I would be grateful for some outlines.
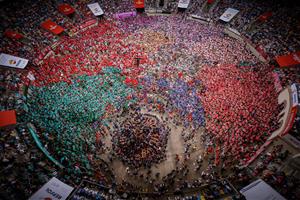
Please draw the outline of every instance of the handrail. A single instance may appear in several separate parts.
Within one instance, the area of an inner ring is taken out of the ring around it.
[[[61,168],[63,168],[65,167],[54,158],[51,156],[47,149],[45,149],[37,135],[35,130],[34,129],[32,124],[30,123],[28,123],[27,126],[36,144],[42,152],[46,155],[49,160],[50,160],[56,165]]]

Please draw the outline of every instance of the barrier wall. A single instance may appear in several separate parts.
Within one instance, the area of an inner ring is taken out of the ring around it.
[[[267,63],[269,61],[267,57],[266,59],[267,56],[262,54],[262,49],[257,49],[252,43],[252,42],[243,36],[236,30],[232,28],[228,27],[227,26],[224,30],[224,33],[231,37],[236,39],[240,41],[245,43],[248,50],[252,52],[252,54],[256,56],[261,62]]]

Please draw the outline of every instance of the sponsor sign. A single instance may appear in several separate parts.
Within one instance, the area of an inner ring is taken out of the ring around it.
[[[287,200],[282,196],[275,190],[269,185],[261,179],[258,179],[242,189],[240,192],[243,196],[244,195],[247,200]]]
[[[281,66],[280,67],[299,66],[300,66],[300,51],[286,55],[276,57],[276,59],[277,63]]]
[[[28,63],[28,60],[26,59],[15,56],[9,55],[10,54],[1,53],[0,56],[0,65],[8,67],[18,68],[20,69],[24,69]]]
[[[12,125],[16,124],[17,120],[16,122],[16,114],[15,110],[8,110],[6,111],[0,111],[0,127],[9,126],[7,125]]]
[[[68,4],[64,3],[62,5],[61,3],[58,7],[59,12],[63,13],[61,14],[69,15],[75,12],[75,9]]]
[[[63,32],[65,30],[60,26],[58,25],[54,22],[49,19],[49,20],[44,21],[41,25],[41,27],[57,35]]]
[[[225,22],[227,22],[231,21],[231,19],[240,11],[232,8],[228,8],[221,16],[220,19]]]
[[[300,106],[300,84],[298,83],[296,83],[295,86],[297,89],[298,102],[298,106]]]
[[[80,29],[84,29],[92,26],[97,24],[98,21],[96,19],[93,19],[86,21],[81,24],[80,24],[79,28],[80,26]]]
[[[290,129],[292,129],[292,128],[294,124],[297,112],[297,107],[292,107],[291,112],[288,119],[287,120],[287,124],[284,130],[280,136],[283,136],[289,133]]]
[[[144,0],[134,0],[134,4],[135,8],[144,8],[145,6]]]
[[[24,36],[14,31],[10,30],[6,30],[4,33],[5,36],[12,39],[18,39],[16,40],[21,39],[24,38],[22,37]]]
[[[190,2],[190,0],[179,0],[178,7],[181,8],[187,8]]]
[[[297,86],[295,83],[291,85],[292,97],[292,106],[294,107],[298,105],[299,105],[299,101],[298,94]]]
[[[99,16],[104,14],[103,10],[102,9],[99,4],[100,3],[94,3],[86,5],[88,6],[88,7],[92,12],[95,16]]]
[[[53,177],[52,179],[43,186],[35,193],[28,199],[31,200],[42,200],[46,199],[57,200],[63,200],[67,199],[67,198],[74,188],[64,183],[57,179],[58,178]]]
[[[119,19],[124,19],[129,17],[133,17],[136,16],[136,12],[127,12],[123,13],[118,13],[114,15],[114,18]]]

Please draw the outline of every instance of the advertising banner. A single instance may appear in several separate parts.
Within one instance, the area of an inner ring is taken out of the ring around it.
[[[275,190],[269,185],[261,179],[258,179],[242,189],[240,192],[243,196],[244,195],[247,200],[287,200],[282,196]]]
[[[228,8],[221,16],[220,19],[225,22],[227,22],[231,21],[231,19],[240,11],[232,8]]]
[[[0,56],[0,65],[8,67],[11,67],[15,68],[24,69],[28,63],[28,60],[23,58],[18,57],[7,54],[1,53]]]
[[[291,112],[288,119],[287,120],[287,124],[283,132],[282,132],[280,136],[282,137],[283,136],[289,133],[289,132],[292,128],[294,124],[297,113],[297,107],[292,107]]]
[[[99,4],[100,3],[94,3],[86,5],[88,6],[88,7],[92,12],[95,16],[100,16],[104,14],[104,13],[102,9]]]
[[[49,199],[53,200],[65,200],[70,194],[74,188],[64,183],[57,179],[58,178],[53,177],[51,180],[44,185],[35,193],[28,199],[31,200]]]
[[[178,7],[181,8],[187,8],[190,2],[190,0],[179,0]]]
[[[124,13],[118,13],[114,15],[114,18],[117,19],[124,19],[129,17],[133,17],[136,16],[137,13],[135,12],[126,12]]]
[[[134,4],[135,8],[144,8],[145,6],[144,0],[134,0]]]
[[[57,35],[63,32],[65,30],[60,26],[58,25],[54,22],[49,19],[49,20],[44,21],[41,25],[41,27]]]
[[[299,66],[300,66],[300,51],[286,55],[276,57],[276,60],[277,62],[280,66],[281,67]]]
[[[71,6],[69,4],[63,3],[64,4],[60,4],[58,7],[59,12],[60,12],[65,15],[69,15],[74,13],[75,11],[75,9]]]
[[[95,19],[91,19],[86,21],[82,23],[81,23],[79,27],[81,28],[79,29],[84,29],[92,26],[97,24],[99,22]]]
[[[9,38],[18,40],[23,38],[23,35],[16,32],[12,30],[6,30],[4,33],[5,36]]]
[[[17,120],[16,122],[16,114],[15,110],[8,110],[6,111],[0,111],[0,127],[9,126],[7,125],[12,125],[16,124]]]
[[[292,106],[294,107],[299,105],[299,97],[298,99],[299,92],[297,87],[297,83],[296,85],[295,83],[291,85],[292,97]]]

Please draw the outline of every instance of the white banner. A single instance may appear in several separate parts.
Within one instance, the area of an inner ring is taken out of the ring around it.
[[[282,196],[270,186],[265,182],[261,179],[258,179],[242,189],[241,191],[240,189],[240,193],[244,195],[247,200],[287,200]]]
[[[18,57],[7,54],[1,53],[0,56],[0,65],[4,66],[17,68],[22,69],[24,69],[28,63],[28,61],[29,60]]]
[[[292,101],[293,107],[299,105],[298,93],[297,89],[297,85],[295,83],[291,85],[292,97]]]
[[[52,179],[43,186],[35,193],[28,199],[31,200],[42,200],[46,199],[57,200],[63,200],[67,199],[67,198],[74,188],[64,183],[57,179],[58,178],[53,177]]]
[[[178,7],[181,8],[187,8],[190,2],[190,0],[179,0]]]
[[[221,20],[225,22],[228,22],[240,11],[232,8],[228,8],[222,15],[220,18]]]
[[[300,84],[298,83],[296,83],[297,92],[298,96],[298,106],[300,106]]]
[[[100,3],[91,3],[93,4],[89,4],[87,5],[91,11],[92,11],[95,16],[99,16],[104,14],[103,10],[102,9],[99,4]]]

